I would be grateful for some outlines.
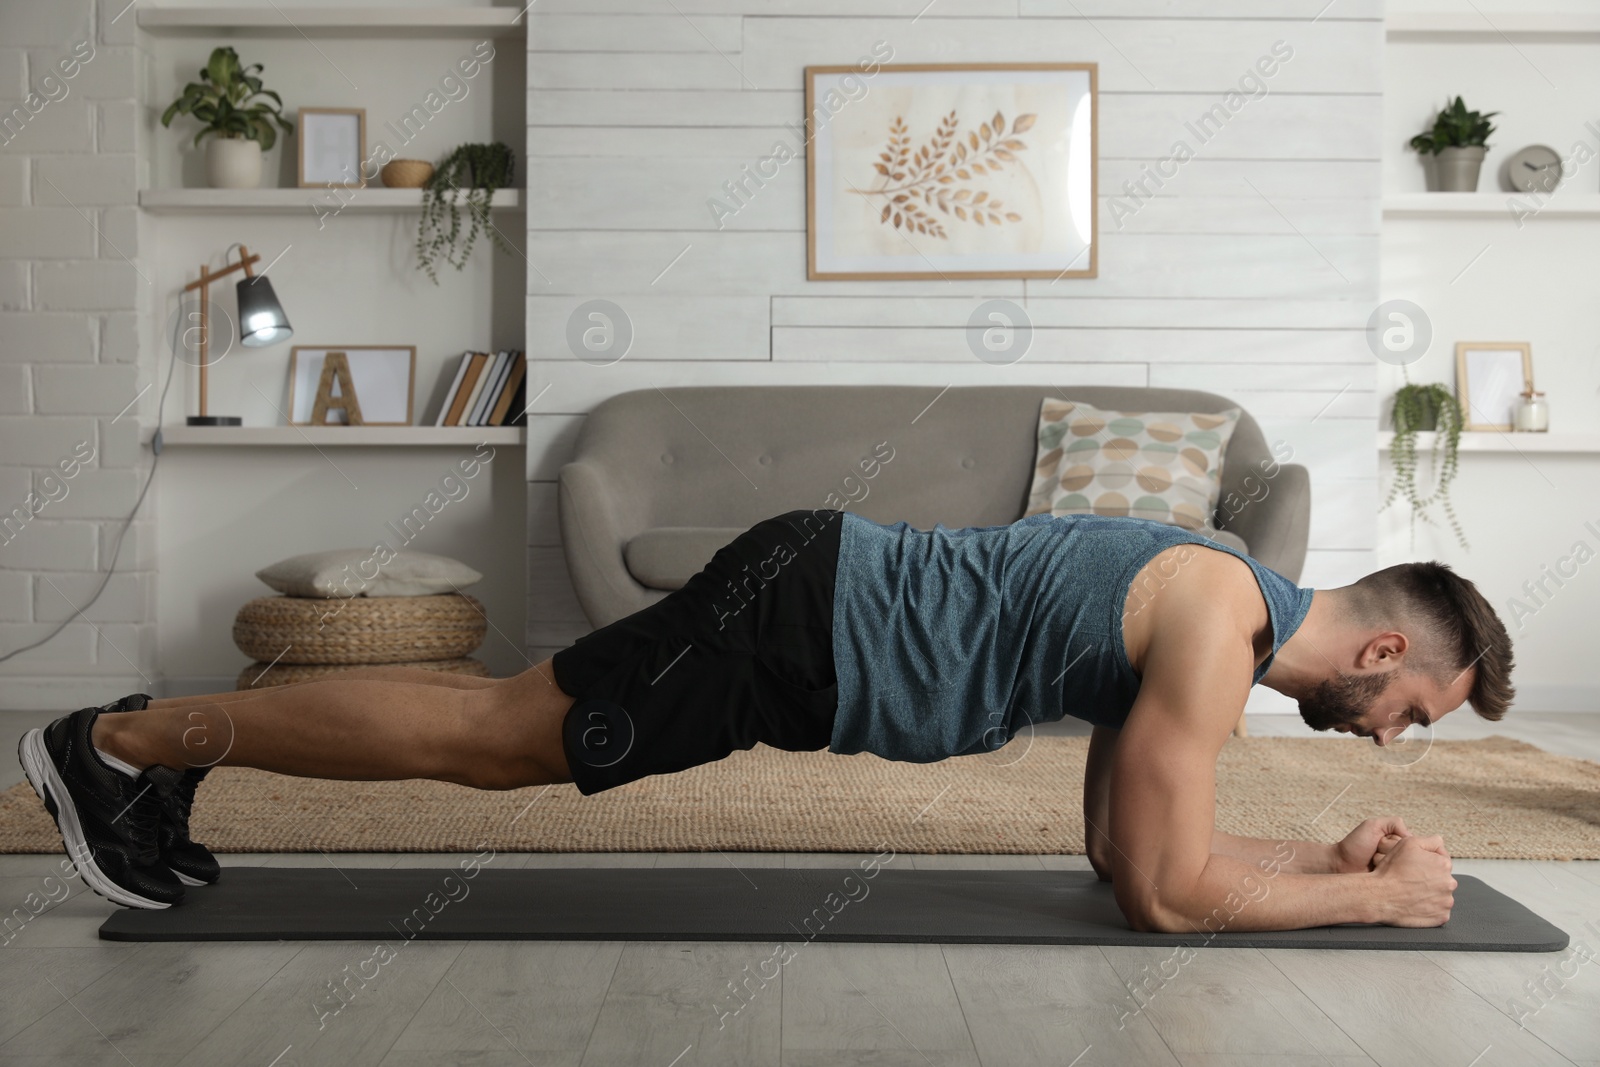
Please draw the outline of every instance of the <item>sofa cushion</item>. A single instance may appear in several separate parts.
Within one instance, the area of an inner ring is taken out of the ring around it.
[[[624,549],[624,560],[630,574],[641,584],[649,588],[664,590],[677,590],[709,562],[718,550],[728,544],[745,531],[741,528],[713,527],[657,527],[643,532],[627,542]]]
[[[1235,406],[1216,413],[1107,411],[1079,401],[1046,398],[1041,405],[1034,476],[1026,514],[1094,514],[1152,519],[1203,533],[1210,525],[1221,491],[1221,460],[1242,412]]]
[[[481,580],[482,574],[455,559],[411,550],[392,552],[385,548],[381,554],[376,548],[351,548],[304,554],[278,561],[256,572],[256,577],[276,591],[289,596],[326,598],[422,596],[454,593]]]
[[[658,527],[644,532],[628,541],[624,549],[624,560],[629,572],[636,581],[649,588],[669,591],[679,589],[709,562],[718,550],[731,542],[745,531],[739,528],[717,527]],[[1234,533],[1207,528],[1197,532],[1247,553],[1246,543]]]

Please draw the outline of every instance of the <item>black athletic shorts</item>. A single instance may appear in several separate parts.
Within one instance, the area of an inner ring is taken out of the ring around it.
[[[650,775],[673,773],[763,744],[789,751],[817,750],[830,745],[837,698],[832,649],[832,615],[842,512],[822,509],[793,511],[760,522],[718,551],[704,569],[657,603],[587,635],[553,656],[554,679],[561,690],[576,699],[563,722],[563,747],[574,782],[585,796]]]

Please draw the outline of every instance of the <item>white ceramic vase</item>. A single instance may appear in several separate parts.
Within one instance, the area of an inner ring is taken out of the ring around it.
[[[255,188],[259,186],[262,170],[262,152],[259,142],[242,138],[213,137],[208,139],[206,159],[208,181],[212,188]]]

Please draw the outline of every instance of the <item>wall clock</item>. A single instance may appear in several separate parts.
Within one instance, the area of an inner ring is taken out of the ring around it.
[[[1552,193],[1559,184],[1563,177],[1561,156],[1554,150],[1542,145],[1531,145],[1520,150],[1511,157],[1507,165],[1507,178],[1513,188],[1519,191],[1530,193]]]

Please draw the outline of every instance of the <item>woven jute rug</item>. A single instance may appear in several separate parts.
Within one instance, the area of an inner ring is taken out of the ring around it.
[[[221,852],[393,851],[397,852],[544,851],[778,851],[1062,854],[1083,852],[1081,789],[1087,738],[1018,738],[997,752],[922,765],[822,752],[792,753],[762,747],[675,775],[655,776],[586,798],[570,785],[491,792],[424,780],[355,783],[290,777],[244,768],[216,767],[199,789],[191,826],[194,838]],[[1348,739],[1233,738],[1224,745],[1217,768],[1217,828],[1230,833],[1268,839],[1337,840],[1368,815],[1400,815],[1415,833],[1442,834],[1453,857],[1600,860],[1600,764],[1548,754],[1534,746],[1497,736],[1481,740],[1440,742],[1402,754]],[[0,852],[53,852],[62,848],[52,821],[25,781],[0,795]]]

